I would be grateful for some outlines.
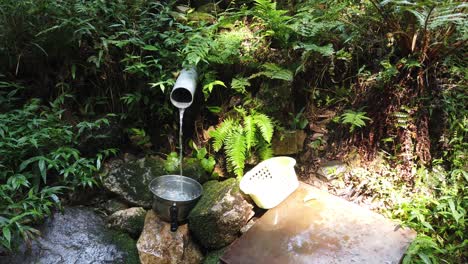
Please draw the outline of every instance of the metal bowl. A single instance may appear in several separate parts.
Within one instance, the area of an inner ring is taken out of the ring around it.
[[[187,217],[190,211],[201,197],[203,190],[202,186],[197,181],[185,176],[175,175],[163,175],[165,176],[160,176],[152,180],[149,185],[150,190],[154,196],[153,209],[163,221],[171,222],[171,230],[173,231],[177,230],[177,226],[179,222],[183,222]]]

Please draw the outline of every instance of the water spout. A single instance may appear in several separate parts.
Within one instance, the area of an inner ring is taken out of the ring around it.
[[[189,69],[183,69],[177,79],[173,89],[171,92],[170,97],[171,103],[176,107],[180,109],[184,109],[188,107],[193,103],[196,87],[198,74],[195,68],[191,68]]]
[[[183,123],[183,118],[185,109],[189,107],[193,102],[196,88],[197,80],[197,73],[195,68],[188,69],[183,69],[177,79],[173,89],[171,92],[170,97],[171,102],[175,107],[179,108],[179,125],[180,123],[179,132],[179,157],[180,175],[183,175],[182,163],[183,159],[183,129],[182,131]]]

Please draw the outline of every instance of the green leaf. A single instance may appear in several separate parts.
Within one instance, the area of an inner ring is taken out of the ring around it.
[[[223,82],[219,80],[215,80],[215,81],[209,83],[203,86],[203,93],[206,101],[208,98],[212,91],[215,86],[221,86],[225,87],[227,86]]]
[[[19,167],[19,171],[23,171],[29,164],[36,161],[40,159],[42,157],[37,156],[35,157],[33,157],[26,160],[21,163]]]
[[[314,44],[310,44],[302,43],[300,44],[295,46],[294,49],[304,49],[305,52],[309,52],[311,51],[316,52],[326,57],[333,55],[334,51],[332,44],[328,44],[324,46],[318,46]]]
[[[206,156],[207,152],[206,148],[204,147],[198,150],[196,156],[198,157],[196,158],[200,160],[202,159]]]
[[[355,127],[362,127],[366,125],[365,121],[367,120],[371,120],[370,118],[366,116],[366,112],[360,111],[346,110],[345,113],[340,116],[340,120],[342,124],[349,124],[351,125],[350,129],[350,133],[354,131]]]
[[[2,229],[4,238],[7,240],[8,244],[10,244],[11,240],[11,232],[8,226],[4,226],[6,227],[2,227],[4,228]]]
[[[159,49],[158,47],[151,45],[145,45],[143,48],[143,50],[152,51],[158,51]]]
[[[251,84],[248,79],[248,78],[238,76],[238,77],[232,79],[231,84],[231,88],[235,90],[237,92],[243,94],[247,93],[246,88],[251,86]]]
[[[228,161],[232,167],[235,174],[240,178],[243,174],[243,170],[245,165],[246,153],[246,141],[243,133],[241,133],[241,129],[242,128],[238,127],[226,138],[226,142],[225,147]]]
[[[277,79],[286,81],[290,81],[289,82],[293,80],[293,74],[290,70],[282,68],[279,66],[273,63],[267,63],[262,65],[262,67],[263,71],[257,73],[250,76],[249,79],[252,79],[261,76],[265,76],[271,79]]]
[[[429,257],[426,254],[422,253],[418,253],[418,255],[425,264],[433,264]]]
[[[247,150],[251,150],[250,149],[255,143],[255,137],[256,129],[255,124],[251,115],[246,115],[244,118],[244,122],[243,124],[246,141],[246,144]]]
[[[216,129],[216,130],[210,132],[210,136],[213,137],[214,142],[213,143],[213,148],[215,151],[219,151],[221,149],[224,142],[226,138],[231,132],[234,126],[234,122],[231,118],[226,118]]]
[[[213,157],[209,157],[208,159],[203,159],[201,160],[201,164],[204,170],[207,172],[211,173],[213,170],[216,163]]]
[[[459,220],[462,216],[463,215],[459,213],[456,208],[454,203],[453,199],[448,199],[448,203],[454,219],[457,223],[458,225],[459,221]]]
[[[45,184],[46,182],[46,167],[44,159],[40,159],[38,163],[39,171],[40,169],[41,176]]]
[[[273,135],[274,129],[273,123],[272,122],[269,117],[263,114],[260,114],[256,113],[253,118],[253,121],[260,130],[261,134],[263,138],[266,142],[270,143]]]

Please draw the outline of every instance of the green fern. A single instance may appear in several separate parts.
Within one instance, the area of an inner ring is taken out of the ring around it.
[[[211,49],[210,41],[207,41],[207,37],[200,34],[194,34],[189,40],[188,44],[186,46],[182,51],[185,55],[184,65],[196,65],[200,62],[208,63],[207,58]]]
[[[273,151],[270,145],[269,145],[264,144],[260,145],[258,152],[261,159],[261,160],[265,160],[272,157],[273,155]]]
[[[364,127],[366,124],[365,120],[370,120],[372,119],[366,116],[366,112],[362,111],[360,111],[346,110],[345,113],[340,116],[340,120],[342,124],[349,124],[350,126],[350,130],[348,130],[352,133],[356,127]]]
[[[396,127],[405,128],[407,128],[408,125],[411,120],[411,115],[410,117],[411,110],[409,107],[403,106],[401,108],[400,106],[400,111],[395,112],[394,115],[394,116],[396,120]]]
[[[227,159],[227,170],[235,173],[238,177],[242,177],[246,159],[256,154],[263,160],[272,156],[272,152],[270,144],[274,130],[273,124],[269,117],[263,114],[252,111],[249,114],[244,108],[239,108],[235,110],[239,115],[236,119],[226,118],[216,129],[210,133],[213,139],[213,149],[218,152],[224,147],[225,152]]]
[[[255,137],[256,129],[254,121],[252,116],[250,115],[245,115],[244,118],[243,122],[244,126],[245,136],[247,149],[250,149],[255,143]]]
[[[255,113],[253,121],[260,131],[263,138],[267,143],[271,142],[274,130],[274,128],[272,123],[269,117],[263,114],[261,114]]]
[[[242,130],[241,125],[236,129],[232,130],[232,132],[227,136],[225,144],[225,148],[226,152],[227,160],[231,165],[234,173],[238,176],[242,176],[245,164],[247,148],[246,143],[245,135]]]
[[[260,32],[267,36],[271,36],[279,40],[283,45],[287,45],[288,40],[292,30],[288,24],[290,23],[291,17],[286,15],[288,11],[286,10],[277,9],[276,5],[276,1],[264,0],[255,0],[255,5],[252,13],[254,17],[261,21],[266,28],[267,29]]]
[[[215,151],[219,151],[222,147],[226,139],[233,129],[235,124],[234,125],[234,120],[227,118],[220,124],[216,130],[210,132],[210,136],[214,139],[213,148]]]
[[[248,87],[251,85],[248,79],[244,77],[238,76],[237,77],[232,79],[231,86],[231,88],[235,90],[237,92],[243,94],[247,94],[246,87]]]
[[[271,79],[277,79],[291,82],[293,79],[293,74],[290,70],[286,69],[283,68],[273,63],[264,63],[261,68],[264,70],[250,76],[249,79],[252,79],[261,76],[265,76]]]

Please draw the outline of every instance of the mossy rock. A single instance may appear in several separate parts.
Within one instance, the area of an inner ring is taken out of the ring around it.
[[[125,232],[129,234],[134,238],[138,238],[138,237],[143,229],[145,216],[146,216],[146,211],[141,207],[135,207],[117,211],[109,216],[107,220],[110,227],[117,230]]]
[[[140,264],[139,256],[138,251],[136,245],[136,241],[131,238],[128,234],[117,231],[110,231],[107,237],[106,238],[109,242],[110,243],[116,245],[117,248],[122,251],[126,253],[125,260],[125,264]]]
[[[117,194],[128,203],[146,208],[150,208],[153,200],[153,196],[148,187],[150,182],[157,177],[166,174],[163,163],[164,161],[160,158],[149,157],[136,160],[132,160],[125,162],[119,160],[115,160],[106,165],[107,170],[103,178],[103,184],[105,188],[112,192]]]
[[[225,253],[226,247],[223,248],[218,250],[212,251],[207,253],[203,261],[203,264],[218,264],[222,263],[220,261],[221,256]]]
[[[215,181],[209,181],[203,185],[204,193],[200,200],[191,212],[188,217],[190,229],[199,242],[207,249],[219,249],[233,242],[238,236],[240,230],[254,214],[252,210],[253,206],[244,198],[239,188],[239,184],[236,179],[232,178],[221,182]]]
[[[34,240],[28,245],[25,243],[21,245],[18,252],[9,256],[0,256],[0,263],[23,264],[50,263],[104,263],[127,264],[139,264],[139,258],[136,243],[128,234],[106,228],[104,219],[91,208],[81,207],[64,207],[62,212],[54,212],[53,217],[46,218],[45,222],[35,227],[41,232],[41,236]]]

